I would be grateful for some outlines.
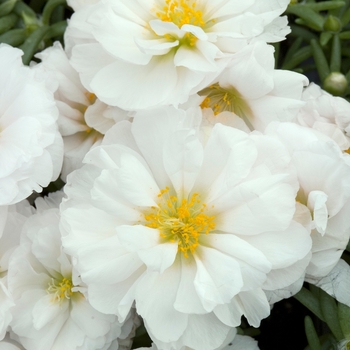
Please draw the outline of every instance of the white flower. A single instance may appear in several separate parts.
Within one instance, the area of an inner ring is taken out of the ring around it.
[[[64,350],[87,350],[108,349],[113,342],[113,349],[119,349],[116,340],[119,336],[126,338],[133,329],[132,313],[128,315],[126,323],[128,331],[123,333],[122,325],[118,322],[115,316],[101,314],[90,305],[85,294],[86,288],[80,281],[80,279],[72,265],[70,257],[61,250],[61,236],[58,228],[59,216],[59,208],[43,209],[43,204],[42,209],[28,219],[22,232],[21,243],[12,255],[9,262],[8,281],[9,289],[16,305],[12,308],[13,319],[10,324],[12,338],[21,342],[27,350]],[[50,208],[53,202],[46,203]]]
[[[29,216],[31,216],[35,209],[25,200],[12,206],[0,206],[0,286],[0,340],[4,338],[8,325],[12,318],[11,309],[14,305],[12,297],[8,291],[7,286],[7,271],[10,257],[15,248],[19,245],[21,229]]]
[[[125,109],[142,109],[167,104],[177,104],[185,102],[190,94],[195,93],[217,76],[225,65],[227,58],[254,40],[265,40],[278,41],[278,29],[286,28],[286,21],[276,21],[286,8],[288,0],[268,0],[264,2],[253,0],[240,1],[236,0],[156,0],[152,1],[104,0],[94,5],[81,8],[72,17],[65,35],[66,46],[72,54],[72,64],[79,73],[85,87],[105,103]],[[279,39],[283,39],[285,32]]]
[[[236,116],[242,118],[251,130],[258,130],[263,131],[268,124],[272,121],[292,121],[296,116],[299,109],[305,104],[301,99],[303,88],[307,83],[307,78],[300,74],[294,72],[282,70],[274,70],[274,64],[273,47],[263,42],[258,42],[253,45],[248,46],[233,56],[228,65],[214,82],[208,87],[198,93],[205,98],[201,105],[208,120],[215,120],[224,112],[233,112],[232,119]]]
[[[349,102],[342,98],[334,96],[321,89],[318,85],[313,83],[304,90],[302,98],[306,103],[304,107],[300,110],[298,117],[298,122],[302,125],[310,127],[319,131],[333,139],[343,151],[349,150],[350,146],[350,106]]]
[[[95,95],[86,90],[81,83],[78,74],[69,63],[67,56],[59,42],[55,42],[53,46],[48,48],[36,56],[42,60],[42,63],[38,66],[47,72],[53,82],[57,82],[58,86],[55,90],[54,96],[60,113],[58,120],[59,129],[63,137],[64,147],[64,159],[61,177],[65,181],[68,174],[82,165],[82,160],[86,153],[92,148],[100,144],[103,137],[107,130],[118,121],[126,119],[128,116],[127,112],[117,107],[110,107],[98,100]]]
[[[348,215],[350,208],[350,167],[346,159],[348,155],[343,154],[334,141],[316,130],[290,123],[273,123],[266,129],[266,133],[275,137],[289,149],[300,187],[297,197],[297,201],[308,208],[309,221],[301,218],[297,220],[309,226],[311,218],[313,231],[311,235],[313,243],[311,261],[307,269],[307,277],[322,277],[327,275],[337,263],[349,240],[350,234],[350,223],[348,219]]]
[[[110,132],[125,135],[123,142],[99,146],[88,153],[84,161],[88,164],[70,175],[65,190],[68,197],[61,205],[64,247],[77,259],[77,267],[82,279],[87,284],[90,303],[101,312],[117,314],[122,322],[135,299],[137,312],[142,316],[149,334],[158,347],[165,350],[186,346],[193,349],[212,350],[222,345],[231,329],[239,325],[243,314],[254,327],[271,312],[263,289],[279,288],[300,278],[299,271],[281,278],[284,269],[288,269],[306,256],[312,247],[309,231],[293,220],[297,182],[288,172],[290,157],[280,142],[262,135],[251,135],[219,124],[215,125],[205,146],[200,142],[195,125],[199,125],[197,115],[172,108],[137,113],[132,124],[125,122],[114,126]]]
[[[34,191],[41,192],[42,188],[58,177],[61,169],[63,150],[61,137],[58,132],[56,122],[58,114],[52,95],[45,87],[45,83],[37,78],[31,69],[23,66],[21,58],[23,52],[1,43],[0,48],[0,205],[14,204],[29,196]]]

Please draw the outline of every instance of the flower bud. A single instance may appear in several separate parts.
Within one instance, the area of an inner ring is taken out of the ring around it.
[[[324,89],[333,95],[338,96],[340,96],[344,95],[348,86],[348,83],[346,78],[342,73],[338,72],[332,72],[325,78],[323,86]]]
[[[340,19],[332,15],[329,15],[327,19],[324,24],[324,30],[334,32],[338,32],[341,28],[341,24]]]

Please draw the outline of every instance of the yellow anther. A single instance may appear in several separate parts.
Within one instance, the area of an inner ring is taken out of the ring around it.
[[[151,208],[152,212],[144,215],[147,227],[159,229],[161,237],[169,241],[178,243],[178,251],[182,252],[187,259],[189,253],[194,253],[199,243],[199,238],[201,234],[208,234],[211,230],[215,229],[215,216],[210,216],[203,213],[207,207],[205,203],[201,203],[200,196],[198,193],[194,193],[189,199],[182,199],[180,202],[177,197],[169,194],[168,186],[165,190],[161,190],[158,196],[161,199],[158,208]],[[164,205],[168,209],[164,210]]]

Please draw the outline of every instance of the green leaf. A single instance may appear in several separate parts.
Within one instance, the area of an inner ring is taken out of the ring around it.
[[[332,37],[332,33],[328,32],[327,30],[326,32],[322,32],[320,36],[320,45],[323,47],[327,45],[329,41]]]
[[[310,42],[314,59],[315,61],[317,70],[320,78],[322,82],[323,82],[326,77],[330,74],[330,71],[328,63],[321,47],[317,41],[313,39]]]
[[[0,43],[5,43],[10,45],[14,47],[21,45],[26,39],[28,35],[26,29],[20,28],[18,29],[13,29],[4,33],[5,34],[0,35]]]
[[[49,0],[46,4],[43,10],[42,18],[42,22],[44,25],[48,25],[50,22],[51,15],[53,11],[56,7],[61,5],[66,4],[66,0]]]
[[[310,316],[306,316],[304,320],[305,332],[310,348],[310,350],[321,350],[321,345],[316,331],[312,320]]]
[[[305,21],[306,24],[312,28],[313,28],[319,31],[322,31],[324,23],[324,17],[315,11],[305,5],[300,4],[296,5],[289,5],[286,11],[288,13],[290,13],[296,15]]]
[[[57,37],[63,36],[68,24],[66,20],[60,22],[58,22],[50,26],[50,27],[47,33],[46,34],[44,39],[49,39]]]
[[[316,35],[307,29],[305,28],[299,27],[301,26],[291,24],[290,26],[292,31],[290,35],[290,36],[298,38],[300,37],[304,39],[304,40],[308,42],[313,39],[318,39],[317,35]]]
[[[11,13],[12,14],[9,14],[0,18],[0,34],[1,34],[8,31],[9,30],[15,25],[18,19],[18,18],[15,14]]]
[[[298,50],[295,53],[290,60],[282,65],[282,69],[290,70],[293,69],[301,63],[307,59],[312,56],[312,50],[310,46],[309,45],[304,47],[303,47]]]
[[[40,43],[43,39],[50,27],[46,26],[45,26],[37,28],[34,32],[33,31],[30,35],[20,47],[23,50],[24,54],[22,57],[22,60],[24,64],[28,65],[32,58],[36,52]]]
[[[313,10],[318,12],[321,11],[326,11],[340,8],[344,6],[346,2],[342,1],[322,1],[324,2],[311,3],[307,3],[303,6],[305,6],[312,9]]]
[[[345,338],[348,339],[350,339],[350,308],[346,305],[342,303],[338,303],[338,316],[340,325]]]
[[[14,8],[17,1],[18,0],[7,0],[7,1],[1,4],[0,7],[0,17],[6,16],[7,15],[12,12],[12,11]]]
[[[350,39],[350,31],[345,31],[341,33],[340,32],[339,37],[340,39],[345,40]]]
[[[319,299],[323,317],[325,321],[335,337],[338,341],[342,340],[344,337],[339,321],[338,316],[338,311],[335,299],[328,294],[322,290],[320,288],[320,297]]]
[[[294,297],[296,299],[306,307],[312,312],[320,319],[324,322],[324,318],[321,309],[320,303],[319,301],[310,291],[303,287]]]
[[[340,72],[341,68],[341,42],[338,34],[334,34],[332,44],[331,56],[330,63],[330,68],[331,72]]]

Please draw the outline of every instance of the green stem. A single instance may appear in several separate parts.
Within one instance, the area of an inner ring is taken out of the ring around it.
[[[53,11],[56,7],[61,5],[66,4],[66,0],[49,0],[46,4],[43,10],[42,21],[43,24],[45,25],[49,25],[50,21],[51,15]]]

